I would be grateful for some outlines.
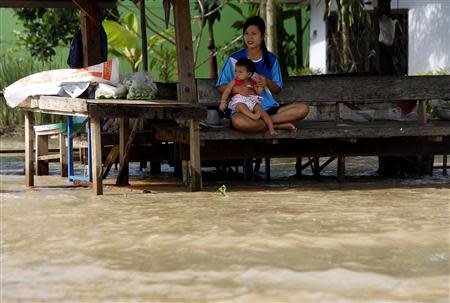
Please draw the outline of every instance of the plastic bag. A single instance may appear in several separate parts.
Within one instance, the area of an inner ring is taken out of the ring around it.
[[[157,90],[156,84],[154,82],[152,78],[148,73],[144,72],[138,72],[130,75],[126,76],[124,80],[124,84],[128,89],[127,99],[136,100],[150,100],[155,98]]]
[[[116,86],[100,83],[97,88],[95,92],[95,99],[121,99],[126,97],[127,93],[127,89],[124,85],[120,84]]]

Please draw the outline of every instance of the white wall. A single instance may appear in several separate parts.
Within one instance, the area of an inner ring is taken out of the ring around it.
[[[434,71],[440,68],[450,68],[450,2],[445,3],[437,3],[417,6],[409,10],[409,45],[408,74],[413,75],[429,71]]]
[[[413,75],[424,72],[430,71],[434,71],[440,68],[450,68],[450,17],[450,0],[391,0],[391,9],[409,9],[409,30],[408,35],[409,39],[408,70],[408,74]],[[317,0],[311,0],[311,18],[310,35],[311,39],[310,52],[310,68],[319,68],[326,72],[326,28],[323,19],[324,6],[323,1]]]
[[[311,0],[310,4],[311,6],[310,38],[310,53],[309,51],[310,67],[312,69],[320,69],[324,73],[326,73],[326,27],[324,21],[323,22],[324,8],[325,8],[323,0]]]

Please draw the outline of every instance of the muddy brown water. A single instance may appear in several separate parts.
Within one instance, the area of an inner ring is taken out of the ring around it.
[[[69,187],[54,171],[52,176],[36,178],[36,189],[24,189],[23,155],[0,156],[1,226],[1,302],[449,302],[449,208],[450,200],[449,179],[436,170],[432,177],[399,180],[372,178],[376,170],[373,158],[350,158],[349,170],[365,177],[355,177],[345,184],[339,184],[331,178],[296,180],[288,175],[293,173],[292,159],[274,161],[272,174],[275,179],[272,183],[225,180],[207,181],[205,191],[191,194],[166,172],[161,178],[142,178],[149,173],[132,170],[134,188],[149,188],[151,192],[106,189],[104,196],[93,197],[89,188]],[[227,185],[227,197],[214,192],[222,184]],[[332,176],[334,167],[330,167],[328,173]]]

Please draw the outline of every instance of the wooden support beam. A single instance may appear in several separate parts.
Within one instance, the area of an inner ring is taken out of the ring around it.
[[[194,57],[193,53],[192,36],[191,22],[189,1],[183,0],[173,0],[172,3],[173,3],[175,35],[177,62],[179,82],[178,89],[178,100],[184,102],[197,103],[197,95],[195,82]]]
[[[48,175],[49,173],[49,165],[47,160],[44,156],[48,155],[48,140],[49,136],[47,135],[41,135],[37,133],[35,133],[35,142],[36,146],[35,159],[35,174],[38,176],[44,175]]]
[[[101,63],[101,41],[99,29],[99,8],[97,0],[85,1],[77,0],[73,0],[76,5],[80,7],[81,30],[82,34],[83,54],[83,64],[85,67]]]
[[[341,102],[336,102],[335,105],[335,121],[336,125],[342,124],[343,120],[341,116],[342,109],[343,103]]]
[[[91,133],[92,161],[92,174],[93,178],[92,182],[94,195],[103,195],[102,167],[102,154],[101,131],[101,125],[100,118],[90,118],[91,129]]]
[[[185,160],[182,160],[181,163],[182,177],[182,181],[184,186],[189,186],[190,177],[189,166],[189,161]]]
[[[243,170],[244,174],[244,179],[245,181],[249,181],[252,179],[253,175],[253,159],[251,158],[249,158],[244,160]]]
[[[332,162],[337,158],[335,157],[330,157],[326,162],[321,165],[320,164],[319,171],[320,172]]]
[[[313,170],[313,175],[316,177],[320,177],[320,157],[314,157],[313,166],[312,164]]]
[[[114,145],[111,149],[106,158],[104,168],[105,168],[102,177],[104,179],[106,179],[112,166],[115,162],[117,159],[119,155],[119,145]]]
[[[425,101],[423,100],[419,100],[418,103],[418,110],[417,108],[418,116],[418,120],[417,120],[419,125],[425,125],[427,121],[427,116],[426,112]]]
[[[59,145],[60,165],[60,173],[61,177],[67,177],[68,175],[68,152],[66,144],[66,137],[63,133],[59,133]]]
[[[127,185],[124,181],[124,176],[126,173],[125,169],[128,165],[131,147],[133,143],[137,131],[141,122],[140,119],[136,119],[134,122],[132,130],[128,139],[128,141],[126,145],[123,157],[120,164],[120,169],[117,177],[116,184],[117,185]]]
[[[345,156],[339,155],[338,158],[337,174],[337,178],[339,182],[343,182],[345,179]]]
[[[447,162],[447,154],[444,154],[443,157],[443,175],[446,176],[447,176],[447,167],[448,169]]]
[[[128,163],[124,161],[126,144],[128,137],[128,118],[122,117],[121,117],[119,121],[119,154],[120,172],[121,170],[123,175],[121,181],[121,185],[128,185],[129,183],[129,168]],[[122,164],[123,162],[123,166],[122,168]]]
[[[271,174],[270,169],[271,171],[270,162],[270,158],[265,158],[265,180],[266,182],[270,182],[271,178]]]
[[[34,186],[33,158],[33,139],[34,135],[33,122],[33,113],[28,111],[24,111],[25,121],[25,186],[30,187]]]
[[[296,160],[295,168],[296,170],[296,177],[301,177],[302,175],[302,169],[303,171],[302,164],[302,157],[297,157]]]
[[[190,120],[190,154],[191,176],[191,191],[200,191],[202,188],[201,164],[200,155],[200,128],[198,120]]]
[[[193,54],[192,35],[189,1],[181,0],[173,0],[172,3],[174,7],[174,17],[175,35],[178,71],[179,78],[178,93],[178,101],[183,102],[198,103],[195,81],[194,58]],[[189,120],[190,128],[190,142],[191,188],[192,191],[198,191],[202,189],[201,165],[200,160],[200,134],[199,121],[195,119]]]
[[[146,22],[146,18],[145,1],[140,1],[140,19],[141,33],[141,37],[142,57],[143,71],[148,71],[148,64],[147,43],[147,39]]]

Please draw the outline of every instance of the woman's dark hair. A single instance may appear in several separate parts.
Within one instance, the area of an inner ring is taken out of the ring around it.
[[[253,74],[256,70],[255,63],[251,60],[247,58],[240,58],[236,63],[235,65],[237,66],[241,66],[246,68],[248,72],[250,72],[253,76]]]
[[[265,41],[263,37],[265,33],[266,29],[265,23],[263,19],[258,16],[254,16],[247,19],[243,26],[243,36],[248,27],[252,25],[257,27],[261,33],[262,35],[262,41],[261,46],[263,55],[264,63],[269,71],[272,68],[269,56],[269,53],[266,46]]]

